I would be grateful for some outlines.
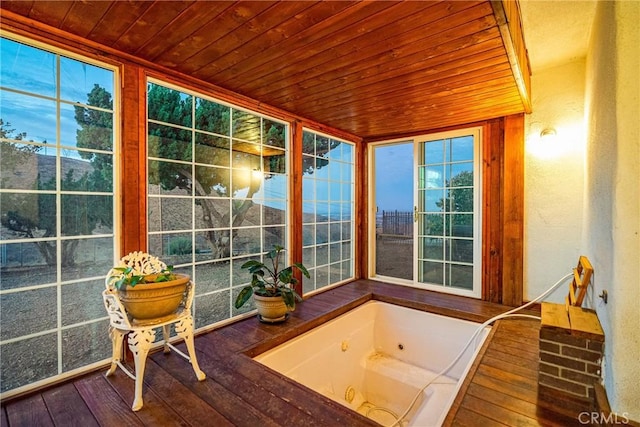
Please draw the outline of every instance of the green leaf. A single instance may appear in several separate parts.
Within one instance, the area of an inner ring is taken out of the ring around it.
[[[249,268],[249,273],[253,274],[257,274],[264,275],[264,273],[263,269],[265,268],[263,264],[259,264],[261,265],[256,265]]]
[[[241,267],[242,269],[251,268],[257,266],[264,266],[262,265],[264,264],[257,260],[247,260]]]
[[[292,267],[290,266],[280,271],[278,278],[282,283],[288,284],[292,282],[293,276],[292,278],[293,272]]]
[[[282,296],[283,299],[286,305],[290,308],[294,308],[295,306],[295,301],[294,292],[290,289],[286,288],[281,290]]]
[[[305,266],[301,263],[294,263],[293,265],[297,268],[308,278],[310,278],[310,274]]]
[[[252,279],[251,286],[264,288],[265,287],[265,283],[263,277],[263,275],[257,273],[252,275]]]
[[[238,309],[244,305],[249,299],[251,296],[253,292],[253,290],[251,286],[246,286],[248,287],[243,288],[238,295],[235,302],[235,308]]]
[[[142,276],[132,276],[129,281],[128,285],[132,287],[140,283],[145,283],[144,281],[144,277]]]
[[[277,258],[279,254],[280,251],[274,248],[266,253],[265,256],[265,257],[273,260]]]

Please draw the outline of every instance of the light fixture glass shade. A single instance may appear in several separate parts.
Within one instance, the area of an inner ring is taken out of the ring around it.
[[[556,136],[556,130],[553,128],[546,128],[542,130],[540,134],[540,137],[544,139],[548,138],[552,138]]]

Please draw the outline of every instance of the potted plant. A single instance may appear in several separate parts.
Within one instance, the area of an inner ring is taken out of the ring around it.
[[[159,319],[173,314],[183,300],[190,277],[185,274],[173,273],[173,266],[167,266],[156,257],[142,252],[133,252],[123,259],[123,265],[114,267],[109,273],[107,280],[108,286],[118,291],[119,298],[125,309],[133,318],[142,321],[153,319]]]
[[[242,289],[236,298],[235,307],[240,308],[253,296],[258,312],[258,316],[261,321],[271,323],[280,322],[286,320],[288,311],[294,311],[296,300],[302,301],[302,297],[292,288],[298,281],[294,276],[294,268],[299,270],[309,279],[310,275],[306,267],[301,263],[295,263],[281,269],[280,258],[285,249],[281,246],[275,244],[273,249],[264,254],[265,259],[270,260],[269,265],[257,260],[249,260],[240,267],[247,270],[251,275],[251,284]]]

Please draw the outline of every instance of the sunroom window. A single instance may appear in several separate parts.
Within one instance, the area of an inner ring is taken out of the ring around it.
[[[194,308],[197,329],[218,322],[253,309],[253,305],[247,304],[238,310],[233,305],[236,295],[251,277],[240,266],[249,259],[258,259],[275,244],[287,247],[288,163],[289,125],[262,115],[231,106],[199,94],[161,82],[151,80],[148,84],[148,250],[180,271],[190,274],[196,284]]]
[[[306,293],[342,282],[353,277],[354,225],[353,217],[354,207],[354,174],[355,146],[351,143],[306,130],[303,135],[303,262],[311,274],[311,280],[305,279],[303,283],[303,289]]]
[[[0,313],[1,392],[5,392],[31,384],[50,380],[109,357],[110,345],[106,338],[108,324],[100,296],[106,273],[113,264],[116,239],[116,171],[114,167],[117,151],[114,105],[118,105],[116,69],[84,58],[72,57],[44,46],[35,47],[26,41],[4,37],[0,41],[1,70],[0,81]]]

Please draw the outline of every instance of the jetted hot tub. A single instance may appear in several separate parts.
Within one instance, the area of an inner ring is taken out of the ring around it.
[[[370,301],[329,322],[257,356],[255,360],[385,426],[390,426],[405,412],[421,388],[452,362],[480,325],[475,323],[376,301]],[[466,374],[489,331],[488,327],[479,333],[455,365],[425,389],[400,425],[405,426],[439,426],[444,419]]]

